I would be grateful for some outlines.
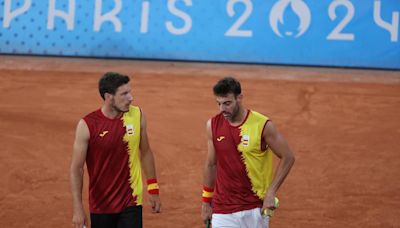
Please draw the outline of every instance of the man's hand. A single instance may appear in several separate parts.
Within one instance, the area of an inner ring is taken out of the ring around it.
[[[211,220],[212,216],[212,209],[210,203],[202,202],[202,210],[201,214],[203,222],[206,224],[207,222],[207,220]]]
[[[264,199],[263,206],[261,209],[262,213],[263,212],[267,210],[274,210],[276,209],[275,200],[275,193],[268,192]]]
[[[74,228],[85,228],[83,227],[87,226],[87,220],[86,215],[83,209],[84,208],[78,208],[80,209],[75,209],[74,212],[72,222]]]
[[[152,208],[152,212],[155,213],[160,213],[161,211],[161,202],[160,198],[158,194],[150,194],[149,197],[149,202]]]

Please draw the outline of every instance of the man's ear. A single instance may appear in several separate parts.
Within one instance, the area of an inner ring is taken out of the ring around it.
[[[243,96],[244,95],[241,94],[237,95],[236,99],[240,102],[242,101],[243,97]]]
[[[105,100],[107,100],[111,99],[113,95],[109,93],[105,93],[104,96]]]

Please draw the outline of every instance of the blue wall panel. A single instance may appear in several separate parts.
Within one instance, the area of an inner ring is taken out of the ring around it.
[[[399,15],[400,9],[400,0],[333,0],[329,1],[303,0],[0,0],[0,53],[17,54],[110,57],[235,62],[361,67],[400,69]]]

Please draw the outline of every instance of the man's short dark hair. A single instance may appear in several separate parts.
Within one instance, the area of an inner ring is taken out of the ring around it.
[[[117,89],[121,86],[128,83],[131,80],[128,76],[113,72],[107,72],[100,78],[99,83],[99,92],[104,101],[105,97],[104,94],[107,93],[112,94],[114,95]]]
[[[241,86],[239,81],[232,77],[228,76],[218,81],[216,85],[213,88],[214,95],[218,96],[225,97],[230,93],[234,94],[235,98],[236,97],[241,94]]]

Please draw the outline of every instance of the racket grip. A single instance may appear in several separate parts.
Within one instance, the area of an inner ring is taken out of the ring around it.
[[[211,221],[209,218],[206,222],[205,226],[206,228],[210,228],[211,226]]]
[[[265,216],[272,217],[274,214],[274,210],[272,209],[266,208],[268,209],[264,209],[262,212],[262,216],[267,217]],[[276,210],[279,206],[279,200],[276,196],[274,199],[275,208]]]

